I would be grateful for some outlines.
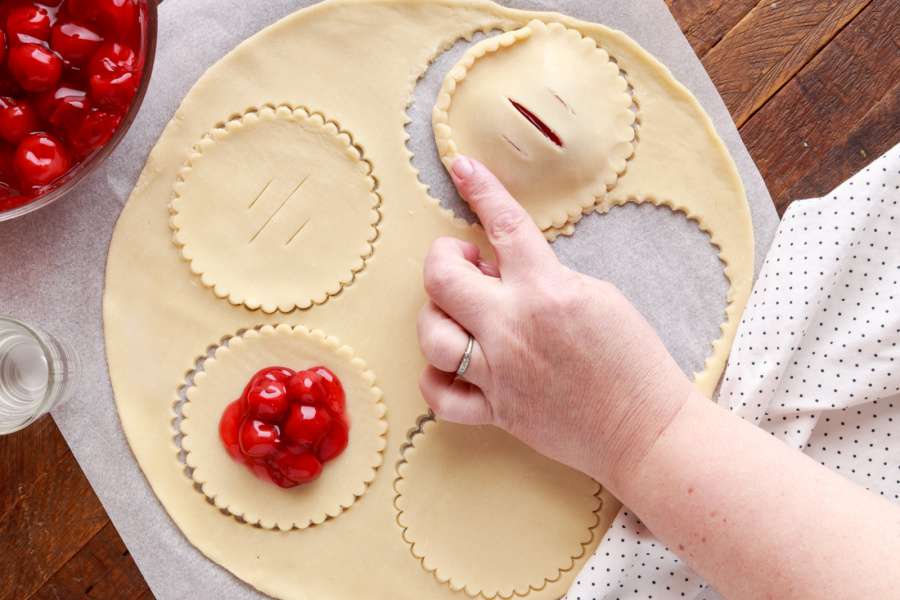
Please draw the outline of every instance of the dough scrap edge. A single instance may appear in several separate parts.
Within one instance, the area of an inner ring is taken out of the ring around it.
[[[708,236],[710,245],[715,248],[718,257],[723,267],[723,273],[728,281],[728,289],[726,297],[725,319],[719,328],[721,336],[710,343],[712,350],[705,360],[703,370],[693,373],[694,383],[706,393],[711,394],[724,370],[740,317],[737,306],[743,303],[737,296],[734,282],[735,275],[731,266],[722,252],[722,244],[715,232],[708,225],[702,216],[694,212],[687,206],[666,198],[660,198],[651,194],[642,196],[634,195],[610,198],[607,202],[596,205],[591,211],[602,215],[608,213],[610,209],[628,204],[649,204],[679,213],[696,224],[699,230]],[[548,230],[548,240],[552,242],[562,236],[574,236],[578,223],[584,215],[580,215],[562,227]]]
[[[404,133],[403,140],[403,146],[409,166],[412,171],[419,186],[424,193],[426,200],[426,208],[435,211],[453,227],[460,230],[470,230],[483,231],[479,223],[470,223],[455,214],[452,210],[441,205],[440,201],[431,194],[430,186],[422,179],[420,170],[415,166],[413,159],[415,155],[409,147],[411,136],[407,127],[413,120],[408,112],[415,101],[415,92],[418,82],[425,77],[429,69],[438,58],[461,40],[471,42],[473,37],[479,33],[488,34],[498,30],[505,33],[522,25],[516,23],[499,21],[495,24],[490,24],[476,28],[461,35],[455,35],[441,40],[425,63],[416,68],[417,75],[411,81],[407,95],[409,99],[404,109],[403,122]]]
[[[590,44],[621,71],[616,75],[624,84],[626,90],[633,89],[629,80],[623,76],[617,60],[603,48],[595,37],[585,35],[580,31],[556,21],[546,22],[541,18],[549,19],[554,16],[550,13],[531,20],[523,27],[483,40],[468,50],[447,75],[439,92],[432,114],[432,125],[439,154],[448,172],[453,161],[459,154],[456,144],[452,138],[453,132],[449,122],[449,112],[456,89],[466,78],[470,69],[478,59],[529,38],[538,30],[563,32],[568,36],[578,37],[579,43]],[[621,156],[623,167],[619,169],[612,165],[612,159],[608,157],[606,166],[601,168],[596,180],[582,193],[583,197],[568,208],[558,208],[549,218],[549,222],[535,222],[542,231],[565,226],[570,220],[578,218],[597,204],[598,199],[605,198],[627,169],[627,163],[634,155],[637,138],[634,124],[638,119],[637,113],[630,109],[637,104],[632,92],[626,92],[631,101],[627,109],[629,126],[636,135],[630,139],[619,140],[619,144],[625,144],[629,150]],[[606,175],[615,175],[615,179],[608,181]]]
[[[188,262],[192,274],[199,277],[203,286],[211,289],[218,298],[225,299],[234,306],[243,306],[252,311],[259,310],[266,314],[282,313],[286,314],[298,309],[305,310],[325,303],[354,283],[358,275],[364,271],[375,250],[375,244],[380,236],[380,225],[383,219],[382,206],[383,200],[378,190],[378,183],[372,163],[366,158],[361,145],[338,122],[328,119],[324,114],[304,106],[285,103],[277,104],[266,104],[250,107],[241,114],[234,114],[203,135],[193,147],[185,163],[176,176],[172,198],[169,203],[169,225],[172,232],[172,239],[184,260]],[[340,275],[337,282],[314,297],[283,304],[264,303],[248,299],[245,293],[230,289],[209,276],[206,265],[192,253],[189,240],[185,239],[179,216],[178,206],[184,201],[182,193],[195,161],[202,158],[204,149],[228,137],[231,132],[241,128],[256,119],[272,119],[289,118],[309,121],[333,134],[346,145],[346,151],[357,159],[365,168],[363,175],[370,185],[371,208],[370,234],[366,240],[367,251],[360,255],[358,263]]]
[[[403,495],[401,488],[405,478],[402,472],[408,463],[408,452],[415,452],[415,438],[427,434],[426,428],[436,423],[436,417],[430,409],[427,414],[421,416],[417,419],[416,426],[407,433],[407,440],[401,447],[400,458],[395,467],[395,478],[393,482],[394,497],[393,504],[395,511],[395,523],[399,527],[402,539],[408,545],[411,556],[419,563],[423,570],[431,574],[439,584],[448,585],[454,592],[462,591],[471,598],[476,599],[494,600],[498,598],[505,600],[528,597],[531,593],[543,591],[549,584],[559,581],[561,577],[573,569],[576,562],[583,557],[596,538],[601,519],[600,514],[604,507],[604,501],[601,495],[604,491],[602,485],[595,481],[596,488],[592,495],[596,501],[593,511],[594,519],[588,528],[589,535],[587,539],[579,542],[580,550],[577,554],[570,556],[568,564],[559,568],[555,574],[543,577],[543,581],[537,585],[530,583],[525,587],[521,585],[510,585],[511,591],[474,589],[472,585],[442,571],[440,566],[430,567],[426,565],[426,555],[416,551],[417,543],[408,536],[409,524],[404,522],[405,510],[400,506]]]
[[[285,532],[306,529],[337,517],[364,496],[384,462],[384,454],[387,444],[388,423],[386,419],[387,409],[383,399],[383,391],[375,385],[376,376],[367,366],[364,360],[356,356],[352,348],[342,344],[335,336],[329,336],[317,329],[312,330],[302,325],[293,326],[281,324],[276,326],[264,325],[225,338],[204,358],[198,359],[192,384],[181,386],[185,395],[183,409],[190,404],[192,393],[207,376],[207,368],[223,355],[231,351],[232,344],[240,345],[247,338],[289,335],[301,337],[316,344],[325,351],[338,354],[356,369],[361,378],[369,385],[369,401],[374,405],[380,426],[378,450],[366,464],[369,471],[358,488],[351,490],[329,508],[302,521],[263,523],[264,518],[247,508],[239,507],[222,497],[228,494],[216,488],[205,478],[202,466],[191,463],[190,434],[184,430],[184,424],[191,420],[189,414],[184,413],[180,424],[175,426],[174,436],[182,435],[181,447],[185,454],[185,465],[193,471],[184,474],[213,506],[241,522],[262,529]],[[181,399],[176,392],[176,403]]]

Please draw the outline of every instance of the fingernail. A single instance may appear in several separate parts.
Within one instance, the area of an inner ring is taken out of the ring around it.
[[[472,175],[474,168],[471,160],[464,156],[459,156],[452,165],[452,169],[454,174],[457,178],[464,179]]]

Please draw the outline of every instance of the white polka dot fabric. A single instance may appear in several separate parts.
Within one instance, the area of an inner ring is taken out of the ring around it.
[[[792,203],[784,217],[742,320],[717,401],[782,440],[875,493],[900,503],[900,149],[898,145],[826,198]],[[719,598],[717,594],[653,536],[626,508],[619,514],[607,536],[569,591],[568,600]]]

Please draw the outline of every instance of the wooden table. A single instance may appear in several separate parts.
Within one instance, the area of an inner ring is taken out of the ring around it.
[[[777,208],[782,212],[793,199],[822,196],[900,141],[900,0],[667,0],[670,8],[719,89],[770,190]],[[153,596],[52,420],[47,417],[26,430],[0,440],[0,599],[149,599]]]

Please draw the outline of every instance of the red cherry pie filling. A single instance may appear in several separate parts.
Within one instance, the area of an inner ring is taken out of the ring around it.
[[[108,143],[128,113],[143,76],[147,41],[147,0],[0,0],[0,212],[26,204],[60,184],[66,175]]]
[[[322,365],[297,372],[285,367],[268,367],[257,372],[247,384],[240,398],[229,404],[221,417],[219,431],[222,442],[232,458],[248,467],[256,475],[283,488],[290,488],[313,481],[321,474],[324,464],[340,455],[348,447],[349,425],[345,409],[345,395],[342,385],[333,372]]]

